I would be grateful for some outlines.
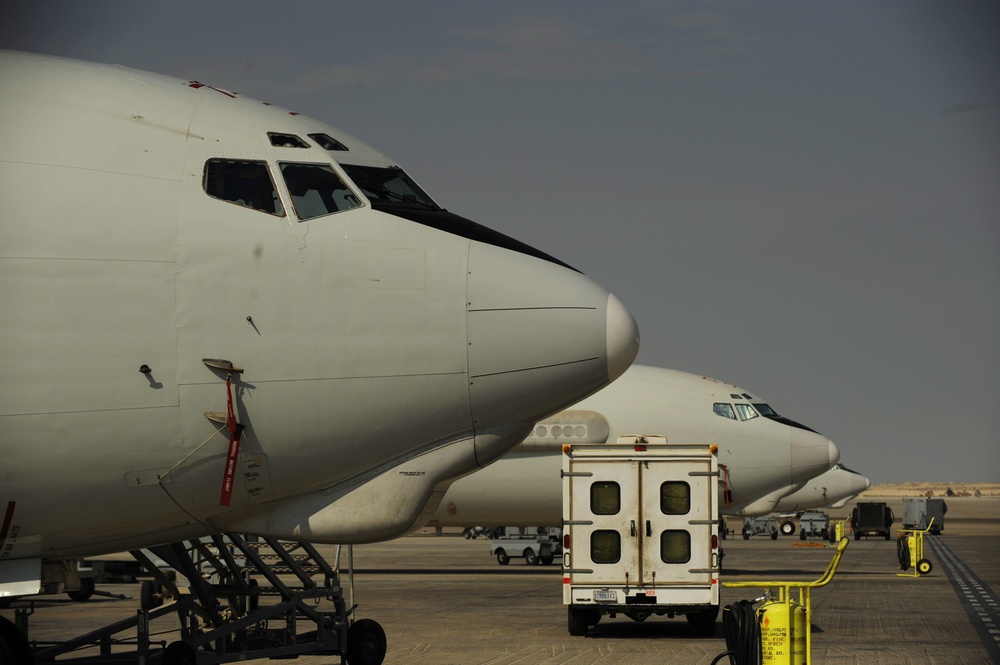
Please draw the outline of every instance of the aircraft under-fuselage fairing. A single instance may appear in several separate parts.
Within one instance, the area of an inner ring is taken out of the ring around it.
[[[452,484],[428,526],[559,526],[562,520],[561,445],[612,442],[622,435],[642,433],[667,436],[667,441],[717,443],[720,466],[725,468],[720,484],[725,494],[720,504],[722,514],[748,516],[772,513],[781,498],[827,470],[839,460],[839,451],[831,440],[801,424],[781,416],[762,399],[732,384],[676,370],[633,365],[613,384],[568,409],[538,423],[522,444],[492,465]]]
[[[850,500],[870,487],[871,483],[867,477],[838,463],[827,471],[811,479],[804,485],[781,498],[776,505],[774,511],[784,513],[791,513],[820,508],[841,508]]]
[[[447,480],[489,463],[525,438],[537,421],[604,387],[628,368],[639,347],[635,322],[619,300],[569,265],[520,242],[442,209],[395,161],[331,125],[210,85],[114,66],[15,52],[0,52],[0,447],[0,596],[28,594],[43,562],[145,547],[226,531],[345,544],[395,537],[422,523]]]

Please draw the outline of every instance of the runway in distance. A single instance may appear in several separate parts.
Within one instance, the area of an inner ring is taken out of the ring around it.
[[[210,85],[114,66],[8,51],[0,53],[0,308],[0,595],[21,595],[37,583],[42,562],[146,547],[222,531],[347,544],[396,537],[425,522],[448,480],[490,463],[526,437],[539,421],[605,386],[626,370],[638,351],[636,322],[619,300],[572,267],[532,247],[444,210],[393,160],[331,125]]]
[[[805,426],[781,416],[762,399],[732,384],[676,370],[633,365],[613,384],[568,409],[538,423],[523,443],[497,462],[452,484],[428,526],[561,526],[561,445],[615,441],[619,436],[637,433],[663,435],[671,442],[718,443],[720,465],[726,468],[720,485],[727,494],[720,504],[722,514],[745,516],[764,515],[774,511],[781,497],[804,486],[810,479],[829,470],[839,460],[839,451],[832,441]]]

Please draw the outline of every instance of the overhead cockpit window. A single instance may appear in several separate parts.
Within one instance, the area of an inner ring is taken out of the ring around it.
[[[348,188],[330,165],[281,162],[279,165],[299,220],[302,221],[358,207],[362,204],[353,191]]]
[[[731,404],[725,403],[715,403],[713,407],[714,414],[736,420],[736,416]]]
[[[779,416],[768,404],[764,403],[753,403],[755,408],[760,415],[770,418],[775,418]]]
[[[320,133],[321,134],[309,134],[308,136],[312,139],[322,148],[329,151],[350,151],[344,144],[330,136],[329,135]]]
[[[272,146],[288,148],[311,148],[309,144],[297,135],[271,132],[267,133]]]
[[[744,404],[736,403],[735,407],[740,419],[744,421],[758,417],[759,414],[748,404]]]
[[[440,210],[439,206],[399,167],[372,167],[340,164],[346,173],[370,200],[374,206],[407,207],[435,210]]]
[[[208,195],[218,199],[277,216],[284,216],[284,210],[266,163],[262,161],[248,161],[217,159],[210,159],[205,163],[203,186]]]
[[[742,399],[742,396],[738,394],[730,394],[730,397],[733,399]]]

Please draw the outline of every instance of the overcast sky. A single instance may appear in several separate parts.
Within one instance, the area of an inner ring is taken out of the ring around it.
[[[0,47],[121,64],[208,83],[288,107],[342,128],[397,159],[442,206],[556,255],[617,294],[639,322],[643,344],[637,362],[726,379],[762,396],[780,412],[826,434],[840,446],[843,463],[875,481],[1000,481],[1000,5],[995,2],[588,2],[69,2],[1,0]]]

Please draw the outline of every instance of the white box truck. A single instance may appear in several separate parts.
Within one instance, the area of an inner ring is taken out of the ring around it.
[[[568,609],[568,627],[571,635],[583,635],[605,615],[612,617],[622,614],[640,622],[653,615],[672,617],[683,614],[699,635],[713,635],[719,608],[719,473],[717,447],[709,444],[671,444],[662,436],[637,435],[620,437],[616,444],[576,444],[563,446],[563,600]]]

